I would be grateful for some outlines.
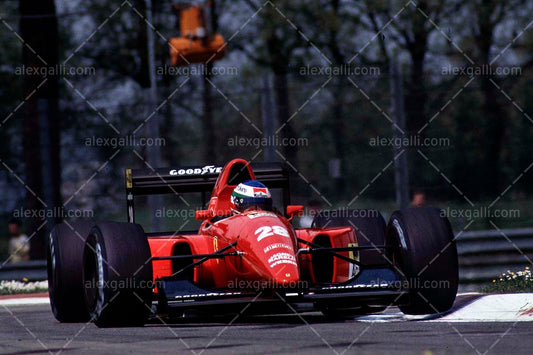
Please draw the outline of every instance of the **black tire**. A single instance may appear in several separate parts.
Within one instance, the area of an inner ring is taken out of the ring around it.
[[[402,301],[399,307],[405,314],[429,314],[445,312],[452,307],[457,293],[458,283],[458,259],[456,245],[451,227],[447,218],[441,215],[441,210],[433,207],[419,207],[400,210],[393,213],[387,228],[387,240],[392,245],[399,246],[391,256],[394,260],[395,264],[404,274],[410,290],[407,298]]]
[[[357,210],[323,211],[314,218],[313,223],[313,227],[319,228],[324,227],[354,227],[357,240],[359,246],[372,246],[385,245],[385,236],[386,224],[380,212],[376,210],[363,209]],[[360,260],[361,264],[371,267],[390,264],[386,261],[384,249],[369,249],[359,251]]]
[[[87,240],[85,250],[83,276],[85,291],[85,300],[93,321],[98,327],[127,326],[143,326],[150,314],[152,301],[152,267],[150,247],[142,227],[138,224],[109,222],[100,222],[93,227]]]
[[[86,239],[95,222],[91,221],[78,221],[58,224],[52,230],[49,236],[47,255],[47,264],[48,286],[51,308],[56,319],[61,322],[85,322],[89,320],[89,314],[86,308],[85,303],[82,274],[83,266],[83,256]]]

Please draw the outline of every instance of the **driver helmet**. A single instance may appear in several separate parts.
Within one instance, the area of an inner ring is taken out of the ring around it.
[[[270,192],[266,186],[257,180],[248,180],[236,186],[231,196],[231,201],[236,211],[242,212],[250,207],[254,207],[259,209],[270,210],[272,207],[272,200]]]

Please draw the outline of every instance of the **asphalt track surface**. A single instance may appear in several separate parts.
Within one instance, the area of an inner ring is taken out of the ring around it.
[[[155,318],[145,327],[100,329],[92,324],[61,324],[54,319],[48,305],[0,306],[0,352],[10,354],[39,354],[54,353],[77,354],[167,353],[188,354],[226,354],[231,353],[254,354],[277,353],[292,354],[296,353],[317,354],[386,354],[395,353],[418,354],[531,354],[533,347],[533,322],[467,323],[456,323],[413,321],[380,322],[355,320],[343,321],[331,321],[316,312],[305,315],[247,316],[201,319],[187,319],[165,324]],[[400,312],[395,308],[388,308],[384,314],[393,314]]]

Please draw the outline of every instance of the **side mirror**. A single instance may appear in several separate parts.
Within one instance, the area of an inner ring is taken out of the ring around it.
[[[213,215],[211,210],[209,209],[205,210],[198,210],[195,212],[195,216],[196,220],[203,221],[208,219],[212,217]]]
[[[289,215],[289,220],[291,220],[295,217],[293,216],[299,216],[303,215],[304,211],[304,206],[302,205],[288,205],[286,208],[287,215]]]

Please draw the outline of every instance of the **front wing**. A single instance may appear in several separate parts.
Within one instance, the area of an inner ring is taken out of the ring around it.
[[[355,278],[343,283],[312,285],[308,287],[267,289],[262,290],[242,289],[210,290],[202,288],[188,280],[160,280],[157,298],[157,308],[160,313],[170,314],[174,311],[181,311],[194,309],[220,313],[239,312],[245,307],[249,307],[251,311],[259,313],[271,313],[299,310],[313,310],[320,309],[321,305],[332,304],[341,308],[382,307],[399,304],[403,302],[408,291],[400,275],[388,268],[371,268],[362,270]]]

